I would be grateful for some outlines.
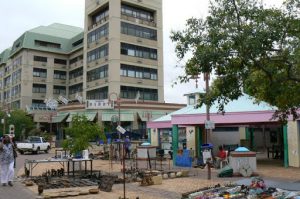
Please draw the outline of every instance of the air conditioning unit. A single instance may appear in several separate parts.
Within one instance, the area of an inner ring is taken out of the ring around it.
[[[137,60],[137,63],[144,63],[140,60]]]
[[[106,84],[108,81],[108,79],[103,80],[105,81]]]
[[[98,63],[98,61],[96,61],[95,64],[96,66]]]

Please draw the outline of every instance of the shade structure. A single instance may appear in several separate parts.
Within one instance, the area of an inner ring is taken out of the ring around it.
[[[131,111],[120,111],[121,122],[122,121],[130,121],[130,122],[134,121],[134,113]],[[102,121],[112,121],[112,117],[115,116],[117,116],[118,118],[119,112],[117,111],[104,111],[106,112],[102,112]]]
[[[73,121],[72,120],[72,117],[76,115],[82,116],[83,115],[87,117],[88,121],[93,121],[95,119],[97,112],[71,112],[69,116],[66,121],[69,122]]]
[[[61,123],[65,118],[66,120],[66,117],[70,114],[68,113],[60,113],[57,115],[52,117],[51,123]]]

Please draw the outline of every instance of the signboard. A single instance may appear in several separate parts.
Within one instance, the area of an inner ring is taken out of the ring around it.
[[[205,120],[205,129],[215,129],[215,123],[213,121]]]
[[[86,103],[86,109],[114,109],[114,105],[113,101],[110,101],[106,99],[107,100],[87,100]]]
[[[124,128],[119,125],[118,125],[116,129],[121,133],[124,134],[126,131]]]

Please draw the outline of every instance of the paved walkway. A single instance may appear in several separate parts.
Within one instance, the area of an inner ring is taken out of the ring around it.
[[[13,187],[7,186],[3,187],[2,185],[0,188],[0,199],[33,199],[37,196],[35,194],[28,189],[22,184],[19,182],[15,182]]]

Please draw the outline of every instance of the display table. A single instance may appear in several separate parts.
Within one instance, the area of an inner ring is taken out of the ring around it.
[[[26,159],[24,165],[24,169],[29,171],[29,175],[32,176],[33,170],[38,164],[45,163],[59,163],[65,170],[65,163],[67,167],[67,174],[69,177],[70,171],[70,164],[72,164],[72,173],[74,177],[75,175],[75,171],[74,167],[76,162],[80,164],[83,162],[84,162],[85,166],[85,173],[87,173],[87,162],[90,162],[90,173],[92,176],[93,166],[92,168],[93,162],[93,160],[91,159],[59,159],[41,160],[30,160]]]
[[[229,162],[230,165],[233,169],[233,173],[235,174],[239,174],[242,167],[246,167],[244,168],[250,167],[252,171],[252,172],[256,172],[257,168],[256,163],[256,152],[250,152],[252,151],[244,152],[240,152],[234,151],[230,153]]]

